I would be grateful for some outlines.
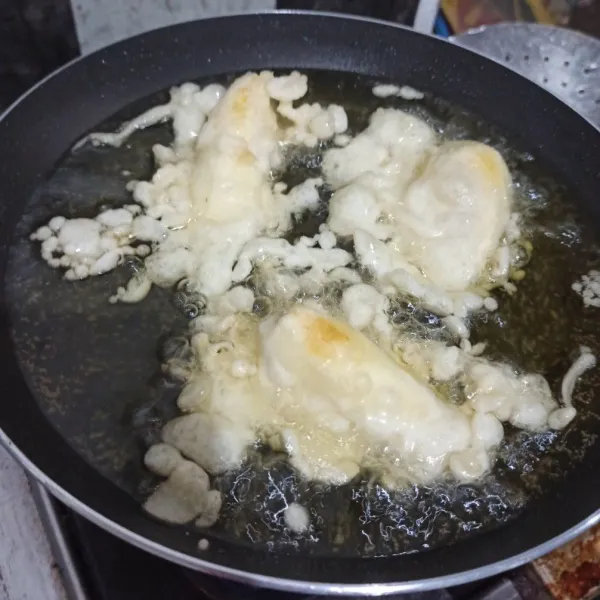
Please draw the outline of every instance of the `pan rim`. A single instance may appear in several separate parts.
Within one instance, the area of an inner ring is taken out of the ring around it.
[[[50,491],[57,499],[82,516],[111,534],[145,551],[183,567],[202,572],[208,575],[226,578],[243,584],[273,589],[286,592],[337,595],[376,596],[412,592],[420,592],[459,585],[487,578],[523,565],[569,542],[600,522],[600,508],[564,532],[519,554],[476,568],[431,578],[387,583],[335,583],[313,582],[307,580],[282,578],[250,572],[218,564],[177,551],[127,529],[114,520],[91,508],[70,493],[35,465],[12,441],[0,426],[0,443],[21,466],[29,474]],[[456,42],[441,39],[434,35],[418,32],[409,27],[375,18],[329,12],[320,12],[288,9],[260,11],[249,13],[234,13],[206,20],[220,20],[243,16],[258,15],[294,15],[315,16],[372,23],[408,31],[457,46]],[[172,27],[168,26],[153,29],[98,49],[88,54],[78,56],[44,77],[11,104],[0,116],[0,122],[4,121],[12,111],[32,93],[66,69],[84,59],[108,48],[124,44],[155,31]],[[462,46],[462,50],[499,65],[524,79],[528,79],[497,60]],[[597,130],[590,122],[561,99],[533,82],[529,82],[554,98]]]

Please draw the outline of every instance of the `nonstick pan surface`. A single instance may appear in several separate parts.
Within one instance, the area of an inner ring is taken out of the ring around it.
[[[3,282],[0,333],[0,438],[24,466],[64,502],[94,522],[134,544],[181,565],[254,584],[294,591],[376,594],[440,587],[485,577],[530,560],[563,543],[600,519],[599,452],[596,420],[589,419],[582,430],[570,433],[567,443],[574,451],[559,462],[539,494],[526,503],[514,518],[497,527],[464,536],[458,541],[395,556],[372,556],[344,549],[338,552],[289,547],[273,553],[267,546],[208,532],[209,550],[198,551],[199,534],[159,524],[145,517],[140,508],[145,482],[140,479],[141,446],[146,432],[136,436],[130,425],[138,410],[158,392],[150,377],[157,367],[156,341],[185,325],[173,309],[167,293],[154,292],[145,307],[108,307],[106,300],[116,281],[103,277],[72,286],[41,264],[25,237],[39,223],[57,212],[87,214],[102,204],[126,201],[123,172],[149,169],[149,155],[124,150],[95,153],[95,170],[85,170],[85,151],[64,161],[65,154],[84,134],[126,108],[132,115],[167,87],[189,80],[209,80],[227,74],[268,68],[328,71],[408,84],[476,113],[542,162],[564,186],[588,224],[598,221],[600,133],[553,96],[498,64],[440,40],[381,22],[322,14],[274,13],[199,21],[150,32],[78,60],[48,78],[11,107],[0,123],[0,260]],[[339,514],[352,509],[342,504]]]

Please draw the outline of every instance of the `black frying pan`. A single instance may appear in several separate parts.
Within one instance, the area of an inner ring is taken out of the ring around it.
[[[392,527],[396,545],[383,552],[368,552],[364,545],[283,547],[272,553],[266,543],[227,531],[208,532],[209,549],[200,553],[196,544],[202,535],[156,523],[143,515],[139,503],[153,482],[145,480],[140,465],[142,447],[161,418],[157,397],[172,394],[150,378],[157,365],[157,339],[183,326],[167,295],[156,291],[143,307],[107,307],[106,298],[116,281],[105,277],[73,285],[61,281],[56,273],[45,267],[25,237],[37,225],[57,212],[93,213],[99,204],[125,202],[123,169],[143,173],[150,169],[148,152],[85,149],[64,160],[65,153],[83,135],[131,104],[105,127],[112,125],[157,101],[157,93],[183,81],[263,68],[326,70],[412,85],[476,113],[538,159],[563,185],[588,224],[599,220],[600,134],[586,121],[548,93],[500,65],[451,44],[389,24],[323,14],[277,13],[199,21],[159,30],[126,41],[76,61],[36,86],[7,112],[0,123],[0,180],[2,184],[0,254],[3,281],[0,338],[0,439],[17,459],[62,501],[102,527],[140,547],[181,565],[254,584],[298,591],[375,594],[446,586],[492,575],[535,558],[582,532],[600,519],[600,442],[581,433],[599,433],[596,419],[578,420],[566,435],[563,456],[550,463],[525,503],[503,525],[482,519],[483,526],[450,538],[442,525],[431,521],[432,543],[413,547]],[[556,310],[577,330],[593,338],[593,317],[582,316],[580,306],[553,289],[541,293],[557,298]],[[355,507],[342,492],[338,503],[323,509],[327,523],[352,523]],[[340,83],[332,95],[342,102],[352,96],[348,76],[337,75]],[[553,366],[562,373],[568,364],[567,347]],[[588,390],[589,407],[595,407],[594,394]],[[144,424],[136,431],[136,419]]]

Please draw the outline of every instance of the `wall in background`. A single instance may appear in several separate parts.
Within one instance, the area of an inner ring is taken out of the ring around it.
[[[276,5],[276,0],[129,0],[122,2],[115,0],[72,0],[76,29],[82,53],[88,53],[109,44],[155,28],[196,19],[235,13],[274,9]]]

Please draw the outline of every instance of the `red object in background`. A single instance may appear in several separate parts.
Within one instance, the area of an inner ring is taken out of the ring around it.
[[[535,561],[532,565],[534,569],[554,598],[558,600],[581,600],[596,597],[600,592],[600,526],[596,526],[587,533],[566,545]]]

